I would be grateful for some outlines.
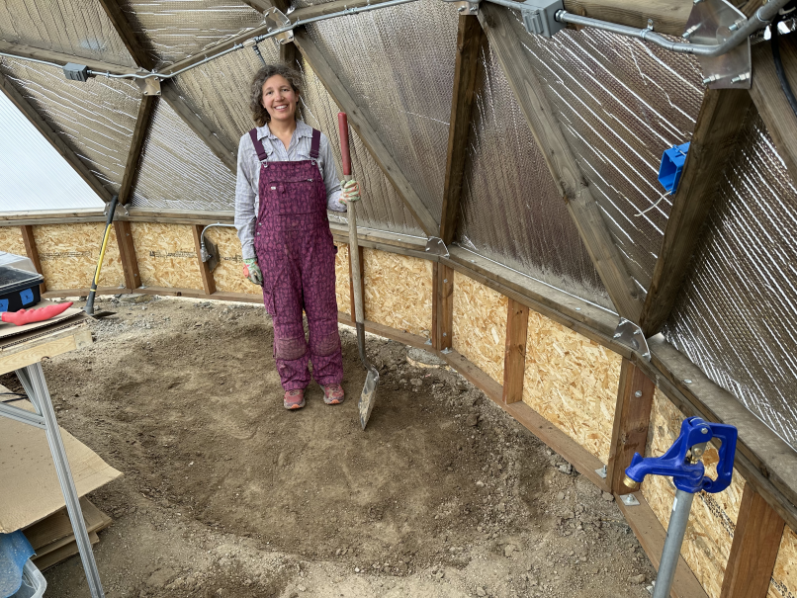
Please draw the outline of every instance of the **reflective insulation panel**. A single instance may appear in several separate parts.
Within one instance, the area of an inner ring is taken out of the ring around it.
[[[755,115],[730,159],[722,178],[713,208],[692,261],[692,269],[664,331],[667,340],[692,360],[716,383],[731,393],[790,445],[797,450],[797,271],[797,186],[776,151],[759,116]]]
[[[144,146],[131,204],[135,207],[214,211],[233,210],[235,193],[235,175],[212,152],[206,145],[163,100],[159,100],[155,109],[150,131]]]
[[[263,19],[261,13],[242,2],[235,0],[119,0],[128,21],[146,44],[147,49],[159,68],[200,52],[213,45],[260,25]]]
[[[199,114],[212,130],[225,137],[231,142],[231,146],[237,148],[240,137],[255,126],[249,106],[250,88],[253,76],[263,64],[251,48],[245,48],[221,57],[209,63],[187,71],[174,79],[176,87],[195,113]],[[278,62],[279,55],[276,47],[269,39],[259,45],[265,61]]]
[[[136,66],[113,24],[97,0],[51,0],[35,2],[30,0],[4,0],[0,5],[0,40],[14,44],[61,52],[71,56],[87,58],[129,67]]]
[[[86,82],[69,81],[65,79],[61,70],[54,67],[0,57],[0,74],[6,76],[14,86],[87,165],[91,172],[112,192],[116,192],[121,184],[140,102],[140,92],[134,83],[125,80],[100,77],[91,78]]]
[[[392,150],[395,161],[433,216],[439,221],[442,203],[454,73],[458,19],[455,6],[438,0],[420,0],[408,4],[385,8],[307,26],[309,33],[360,107]]]
[[[357,209],[358,225],[405,234],[424,236],[398,194],[359,137],[350,127],[350,146],[353,173],[360,186],[363,199]],[[301,97],[301,110],[303,119],[310,125],[324,132],[328,137],[335,156],[338,173],[342,173],[337,119],[338,107],[307,63],[303,60],[302,69],[305,81],[305,88]],[[345,217],[329,211],[331,222],[346,223]]]
[[[324,4],[325,4],[334,0],[291,0],[289,3],[291,8],[295,9]]]
[[[550,39],[526,33],[517,14],[515,26],[575,155],[630,272],[641,289],[646,291],[650,283],[672,202],[657,178],[663,150],[690,141],[703,96],[702,74],[698,62],[691,56],[676,54],[638,40],[593,29],[578,31],[565,30]]]
[[[460,245],[541,281],[609,308],[613,307],[562,198],[558,193],[549,170],[494,53],[491,49],[483,47],[480,56],[480,64],[468,142],[468,150],[456,240]]]

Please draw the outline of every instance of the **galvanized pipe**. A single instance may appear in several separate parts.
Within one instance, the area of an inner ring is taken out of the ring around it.
[[[564,10],[557,11],[555,17],[558,22],[590,27],[626,36],[635,37],[662,47],[673,52],[712,57],[724,54],[736,47],[754,33],[768,26],[782,8],[787,4],[790,0],[772,0],[763,6],[751,17],[742,23],[724,43],[711,45],[695,44],[674,41],[656,33],[651,29],[640,29],[572,14]],[[519,9],[522,4],[505,0],[488,0],[501,5]]]
[[[695,494],[678,489],[675,497],[659,568],[652,598],[669,598],[672,584],[679,559],[682,545],[694,496]]]

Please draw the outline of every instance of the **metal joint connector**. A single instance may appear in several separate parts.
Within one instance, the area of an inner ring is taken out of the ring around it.
[[[650,361],[651,353],[642,329],[638,325],[631,321],[621,317],[613,336],[614,340],[626,346],[631,349],[646,361]]]

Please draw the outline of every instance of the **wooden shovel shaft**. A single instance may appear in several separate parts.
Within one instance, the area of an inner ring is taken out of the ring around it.
[[[361,285],[357,282],[361,280],[361,268],[359,260],[359,248],[357,230],[356,205],[350,202],[347,206],[347,214],[349,230],[349,258],[351,262],[351,274],[356,284],[353,284],[355,309],[354,319],[357,324],[364,325],[364,311]],[[341,146],[342,165],[345,182],[353,179],[351,172],[351,160],[349,146],[349,136],[347,118],[346,114],[342,112],[338,115]]]

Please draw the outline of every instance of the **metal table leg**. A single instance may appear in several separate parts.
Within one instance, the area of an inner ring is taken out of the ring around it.
[[[41,364],[37,363],[15,371],[34,407],[44,420],[47,439],[76,540],[92,598],[104,598],[104,593],[80,506],[78,497],[67,458]]]

